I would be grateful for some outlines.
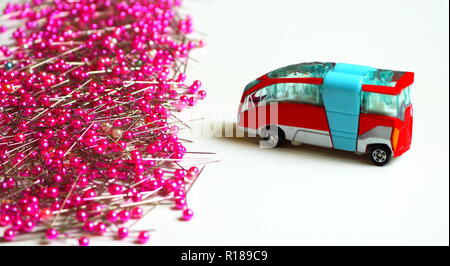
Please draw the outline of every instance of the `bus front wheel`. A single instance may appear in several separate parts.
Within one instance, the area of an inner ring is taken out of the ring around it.
[[[391,157],[391,152],[389,148],[385,145],[376,145],[372,147],[371,147],[369,151],[369,154],[372,161],[375,165],[379,166],[383,166],[387,164],[390,161]]]
[[[285,135],[283,131],[279,127],[275,126],[268,126],[261,130],[261,135],[262,141],[261,143],[264,147],[273,148],[279,147],[283,142],[285,139]]]

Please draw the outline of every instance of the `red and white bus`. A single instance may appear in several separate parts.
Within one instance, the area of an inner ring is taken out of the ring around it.
[[[412,135],[413,111],[410,96],[410,87],[414,80],[414,73],[379,69],[359,65],[314,62],[292,65],[275,70],[253,81],[246,86],[239,105],[238,125],[239,129],[260,136],[268,146],[275,147],[285,140],[325,147],[351,151],[361,154],[368,153],[375,164],[381,166],[387,164],[391,157],[398,157],[410,148]]]

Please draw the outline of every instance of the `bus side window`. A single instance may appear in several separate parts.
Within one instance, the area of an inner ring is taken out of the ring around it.
[[[256,96],[259,96],[259,101],[269,102],[274,101],[291,101],[316,105],[323,106],[322,98],[320,92],[320,85],[311,84],[295,83],[281,83],[277,84],[271,85],[260,90]]]
[[[278,98],[276,97],[277,95],[277,90],[275,85],[271,85],[266,87],[267,95],[267,100],[268,102],[273,101],[274,101]]]
[[[277,83],[279,84],[275,84],[276,88],[276,98],[278,101],[282,101],[287,99],[286,90],[286,84],[284,83]]]
[[[299,102],[301,103],[305,103],[317,105],[323,105],[322,100],[320,93],[320,85],[311,84],[295,83],[295,87],[293,95],[294,96],[294,100]]]
[[[297,96],[296,89],[296,83],[278,83],[280,84],[275,84],[268,87],[267,88],[267,94],[271,101],[276,101],[280,102],[287,101],[296,101]]]
[[[383,115],[387,116],[396,117],[398,116],[397,111],[398,110],[397,103],[398,99],[397,96],[374,93],[368,92],[363,92],[363,96],[361,107],[361,112],[363,113]]]
[[[286,83],[286,96],[287,100],[291,101],[295,101],[297,96],[296,85],[295,83]]]

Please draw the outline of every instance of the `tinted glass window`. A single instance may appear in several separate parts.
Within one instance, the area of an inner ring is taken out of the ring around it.
[[[405,88],[399,96],[399,106],[409,106],[411,104],[410,95],[410,88],[408,87],[406,88]]]
[[[305,103],[317,105],[322,105],[322,100],[320,92],[320,85],[297,83],[281,83],[268,86],[262,89],[261,95],[264,95],[264,99],[261,98],[261,101],[279,101],[291,101],[301,103]]]
[[[392,117],[396,117],[402,120],[404,119],[404,113],[407,107],[411,104],[410,93],[410,87],[404,89],[400,95],[388,95],[376,93],[363,92],[361,108],[361,112],[365,113],[383,115]]]
[[[363,92],[363,97],[362,101],[361,110],[364,113],[383,115],[393,117],[398,117],[398,111],[397,96],[393,95],[388,95],[376,93],[367,92]]]

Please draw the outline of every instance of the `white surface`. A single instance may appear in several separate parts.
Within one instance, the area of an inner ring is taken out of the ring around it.
[[[216,152],[224,161],[207,167],[191,192],[189,203],[195,212],[195,218],[189,223],[178,222],[179,213],[161,208],[140,223],[142,227],[150,226],[156,229],[151,245],[412,245],[449,245],[449,135],[448,0],[423,1],[343,0],[339,1],[259,0],[204,1],[185,1],[189,11],[193,16],[196,28],[206,33],[207,47],[193,56],[201,63],[193,63],[190,68],[191,78],[201,79],[209,94],[207,106],[198,108],[209,115],[208,122],[231,124],[234,120],[243,88],[249,82],[269,71],[289,64],[312,61],[332,61],[368,65],[381,68],[412,71],[417,74],[413,90],[414,118],[414,133],[412,149],[383,168],[373,166],[365,159],[350,153],[305,146],[290,146],[274,150],[260,149],[255,141],[239,138],[199,137],[190,150]],[[95,244],[125,244],[121,242],[97,242]],[[215,112],[203,110],[214,107]],[[28,245],[35,242],[20,242]]]

